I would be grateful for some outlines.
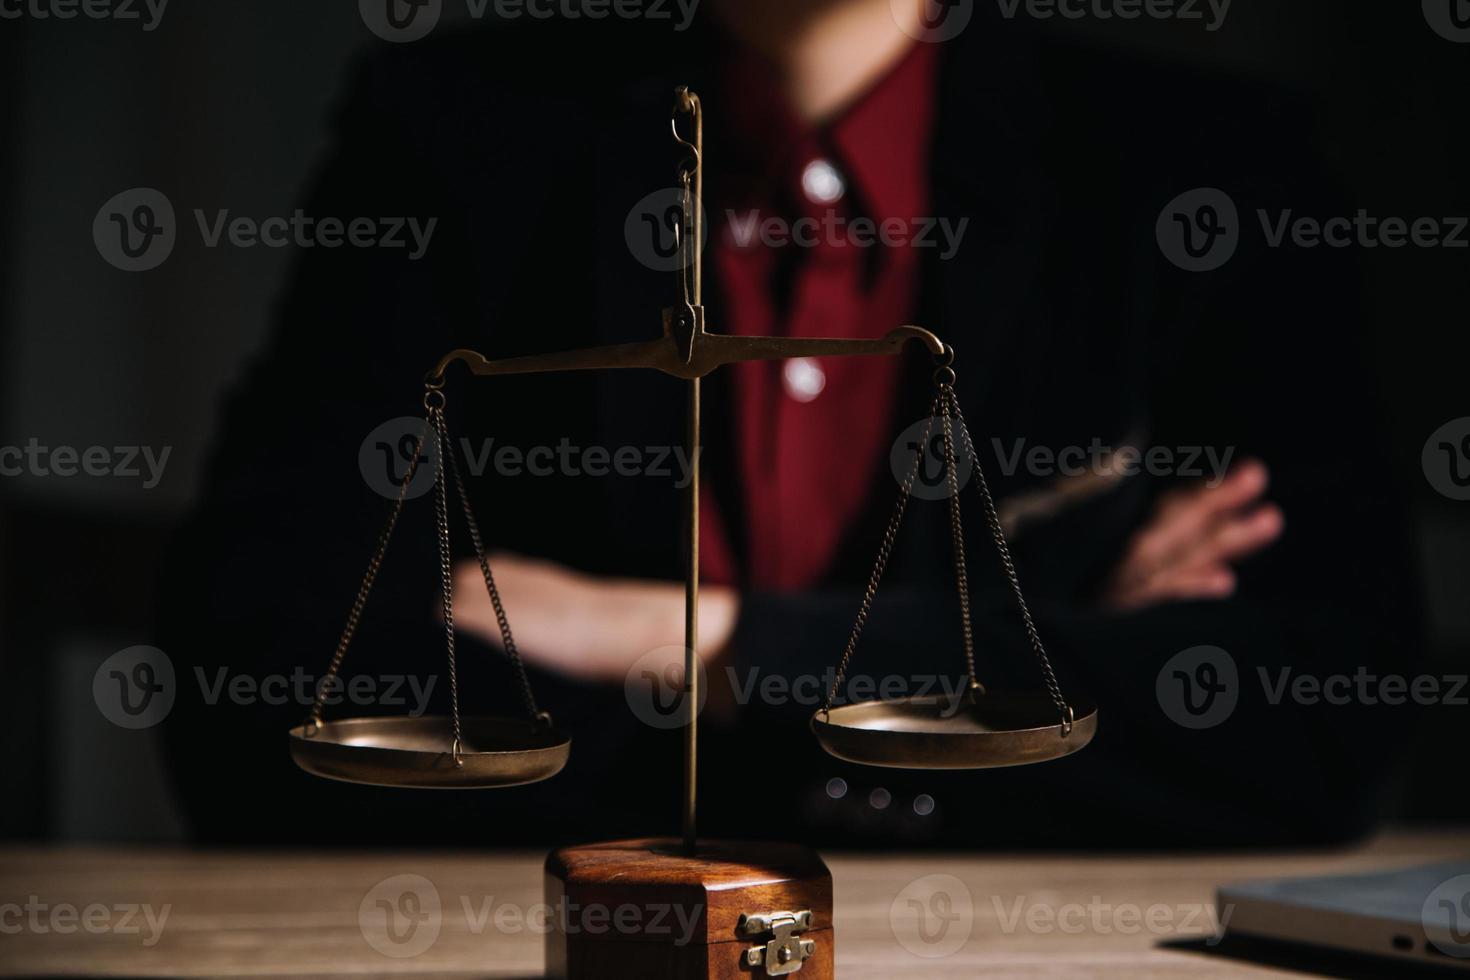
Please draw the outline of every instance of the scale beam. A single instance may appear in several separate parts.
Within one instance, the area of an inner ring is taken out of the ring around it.
[[[690,333],[687,356],[680,353],[681,344],[675,334],[668,331],[658,340],[492,360],[475,351],[461,348],[446,355],[430,374],[431,383],[441,382],[449,366],[462,361],[475,376],[500,376],[611,369],[652,369],[686,380],[702,378],[718,368],[733,363],[822,356],[869,356],[898,354],[911,341],[919,343],[936,356],[944,355],[944,345],[932,332],[912,325],[893,329],[882,338],[872,340],[727,336],[699,331]]]

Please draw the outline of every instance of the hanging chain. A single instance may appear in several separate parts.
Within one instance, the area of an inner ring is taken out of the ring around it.
[[[1074,711],[1063,696],[1038,631],[1023,594],[1019,579],[989,487],[957,399],[951,387],[948,396],[955,416],[958,421],[964,450],[974,462],[974,472],[986,519],[1011,591],[1020,612],[1030,645],[1041,668],[1049,695],[1062,715],[1061,736],[1066,737],[1071,733],[1074,723]]]
[[[823,701],[820,713],[828,714],[845,677],[852,656],[866,624],[879,584],[887,564],[909,501],[913,485],[926,452],[935,414],[942,406],[937,396],[931,408],[929,420],[915,451],[914,460],[901,486],[901,490],[890,516],[875,563],[871,571],[859,611],[830,688]]]
[[[314,736],[321,728],[323,711],[328,690],[338,674],[348,648],[354,636],[367,600],[374,585],[389,542],[403,509],[409,487],[417,471],[423,449],[432,431],[430,420],[426,417],[423,430],[414,448],[407,472],[400,485],[399,492],[386,523],[380,534],[326,673],[318,687],[305,726],[305,734],[309,737]]]
[[[943,401],[942,420],[945,465],[949,496],[949,511],[956,579],[961,611],[963,643],[972,694],[983,693],[983,687],[978,680],[976,672],[971,608],[960,504],[960,490],[954,442],[951,406],[955,395],[951,383],[942,383],[937,401]],[[951,377],[954,373],[945,366]]]
[[[539,711],[524,663],[518,651],[498,589],[486,555],[485,549],[453,447],[450,443],[446,448],[449,465],[481,572],[494,609],[504,649],[516,669],[523,703],[531,717],[538,722],[549,726],[552,720],[548,712]]]
[[[445,639],[450,687],[453,761],[456,768],[462,768],[462,734],[458,691],[455,634],[453,614],[453,580],[452,557],[447,500],[447,466],[445,455],[449,450],[446,424],[443,412],[444,400],[442,392],[438,392],[438,400],[430,405],[429,412],[436,431],[439,460],[438,475],[435,486],[434,505],[439,550],[441,581],[441,607],[445,630]]]
[[[319,685],[304,730],[309,738],[320,730],[327,691],[338,675],[379,572],[389,542],[403,510],[409,486],[417,473],[424,449],[433,438],[438,457],[434,497],[435,520],[440,564],[441,607],[444,624],[451,700],[452,754],[456,768],[463,768],[463,742],[459,700],[453,602],[453,562],[448,503],[448,478],[452,475],[475,551],[496,615],[504,646],[517,672],[522,700],[534,722],[550,726],[551,715],[538,709],[525,666],[516,646],[501,597],[488,563],[483,542],[448,433],[442,382],[428,384],[424,399],[426,418],[388,519],[380,535],[325,676]]]
[[[981,465],[954,391],[953,350],[946,349],[945,358],[933,374],[937,392],[925,429],[889,521],[854,625],[819,714],[828,715],[843,682],[852,656],[869,617],[877,589],[887,565],[920,466],[928,448],[935,416],[941,421],[956,579],[961,609],[962,634],[972,697],[986,693],[976,674],[972,616],[962,524],[954,425],[957,421],[963,450],[970,457],[988,524],[1012,594],[1017,602],[1030,645],[1041,667],[1048,693],[1062,715],[1061,736],[1067,738],[1074,726],[1074,712],[1062,694],[1019,583],[1019,578]]]

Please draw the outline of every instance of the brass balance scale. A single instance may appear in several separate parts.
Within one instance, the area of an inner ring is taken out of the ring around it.
[[[663,311],[663,336],[651,341],[492,361],[469,349],[451,351],[427,376],[425,428],[417,447],[438,449],[434,499],[451,698],[450,717],[322,719],[327,683],[323,683],[307,720],[290,731],[292,757],[304,770],[326,778],[390,787],[475,789],[515,786],[550,778],[566,765],[571,741],[538,706],[511,631],[448,434],[444,391],[448,367],[459,361],[477,376],[636,368],[658,370],[688,381],[687,432],[689,459],[699,459],[701,378],[727,364],[804,357],[895,355],[917,342],[937,359],[930,419],[892,513],[831,687],[809,726],[827,753],[854,763],[908,769],[973,769],[1036,763],[1069,755],[1092,740],[1097,718],[1095,707],[1063,696],[1027,606],[994,504],[954,391],[954,351],[922,327],[902,326],[875,340],[736,337],[707,332],[702,297],[702,215],[703,115],[699,97],[684,87],[676,92],[672,123],[681,196],[679,304]],[[833,976],[830,875],[815,852],[797,845],[699,840],[696,834],[698,689],[699,481],[695,466],[686,493],[683,839],[649,839],[564,848],[547,861],[547,900],[552,909],[682,902],[695,906],[699,928],[682,948],[653,935],[595,935],[560,916],[547,937],[548,976],[573,978],[778,976],[803,971],[816,978]],[[969,689],[959,711],[944,697],[925,696],[833,706],[869,614],[936,421],[941,429]],[[985,517],[1046,687],[1042,692],[990,693],[977,679],[956,462],[957,439],[971,459]],[[460,717],[454,641],[450,539],[451,480],[496,614],[505,651],[518,677],[526,718]],[[422,455],[417,450],[368,567],[326,675],[338,675]]]

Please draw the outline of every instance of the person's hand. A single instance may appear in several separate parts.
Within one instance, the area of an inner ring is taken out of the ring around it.
[[[1235,592],[1236,578],[1233,564],[1265,548],[1282,535],[1285,520],[1279,507],[1262,501],[1268,482],[1268,470],[1259,460],[1250,460],[1233,469],[1218,486],[1172,491],[1161,497],[1148,523],[1131,537],[1122,560],[1103,589],[1102,604],[1115,611],[1131,611],[1166,602],[1226,598]]]
[[[622,682],[632,666],[652,651],[661,650],[670,663],[683,663],[685,590],[683,584],[632,579],[601,578],[580,573],[559,564],[506,553],[490,554],[490,564],[519,650],[526,661],[583,680]],[[477,561],[459,562],[453,575],[456,627],[501,647],[500,629]],[[707,665],[723,651],[734,631],[739,599],[732,589],[715,586],[700,586],[700,654]],[[663,666],[644,661],[643,665],[659,672]]]

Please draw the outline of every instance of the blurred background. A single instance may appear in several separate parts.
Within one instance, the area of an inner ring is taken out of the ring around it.
[[[158,560],[196,491],[217,405],[264,338],[292,249],[209,249],[185,234],[164,266],[139,275],[104,262],[92,240],[92,222],[103,202],[129,187],[157,187],[188,221],[194,208],[253,216],[290,214],[324,146],[328,121],[353,59],[378,44],[354,4],[255,0],[248,4],[169,4],[153,30],[145,6],[138,20],[0,18],[0,446],[145,447],[164,465],[152,487],[143,456],[138,477],[0,476],[0,733],[7,756],[0,768],[0,838],[54,840],[179,840],[189,834],[171,801],[154,731],[119,730],[100,716],[92,697],[92,675],[107,655],[151,640]],[[1437,35],[1418,4],[1353,6],[1324,0],[1236,0],[1219,31],[1180,21],[1049,20],[1045,26],[1102,46],[1277,84],[1315,99],[1324,110],[1330,165],[1352,205],[1382,216],[1470,216],[1463,101],[1470,75],[1470,47]],[[1465,315],[1470,303],[1470,249],[1378,248],[1360,256],[1376,334],[1376,394],[1388,407],[1393,475],[1411,502],[1433,673],[1470,674],[1470,506],[1434,490],[1420,456],[1433,431],[1470,413]],[[1470,817],[1470,794],[1459,774],[1466,706],[1423,711],[1416,749],[1404,761],[1396,810],[1400,820],[1433,822]],[[1337,430],[1324,411],[1318,445],[1301,447],[1354,466],[1356,433]],[[455,30],[466,5],[447,3],[439,31]],[[1303,324],[1330,347],[1334,323]],[[289,432],[280,432],[280,453],[301,452]],[[311,391],[281,391],[309,408]]]

